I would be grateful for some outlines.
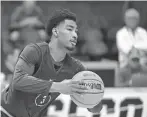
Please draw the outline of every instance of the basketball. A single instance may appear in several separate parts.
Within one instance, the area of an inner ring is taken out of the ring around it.
[[[104,84],[100,76],[95,73],[91,71],[84,71],[80,72],[73,76],[72,80],[75,81],[79,81],[81,80],[85,83],[81,84],[84,85],[88,88],[88,93],[80,95],[78,94],[71,95],[71,99],[77,106],[87,108],[92,108],[98,104],[100,104],[98,103],[102,100],[104,93]]]

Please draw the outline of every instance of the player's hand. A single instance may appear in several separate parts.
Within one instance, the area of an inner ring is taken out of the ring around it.
[[[80,95],[85,93],[89,90],[88,89],[87,87],[83,85],[85,83],[82,81],[74,81],[70,80],[67,80],[63,81],[63,83],[66,82],[64,83],[68,82],[68,84],[66,85],[68,85],[70,89],[70,93],[68,94],[72,95],[76,93],[76,94],[80,94]]]
[[[53,84],[51,88],[51,91],[49,92],[58,92],[63,94],[72,95],[75,93],[78,94],[83,94],[87,92],[87,87],[81,84],[83,84],[83,81],[75,81],[69,80],[65,80],[61,82],[53,82]]]

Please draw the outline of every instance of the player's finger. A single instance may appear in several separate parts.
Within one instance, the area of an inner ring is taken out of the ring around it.
[[[84,81],[82,80],[78,81],[71,81],[72,84],[77,84],[84,85]]]
[[[85,90],[79,89],[75,88],[70,89],[73,91],[71,92],[82,94],[87,93],[87,90]]]
[[[79,81],[71,81],[71,84],[79,84],[81,82]]]
[[[86,86],[82,85],[72,84],[71,87],[79,89],[87,90],[88,88]]]
[[[83,80],[79,81],[80,86],[81,85],[84,85],[85,84]]]

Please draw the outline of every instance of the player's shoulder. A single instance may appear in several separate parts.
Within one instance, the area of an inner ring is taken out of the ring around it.
[[[77,65],[82,65],[81,61],[80,60],[75,58],[71,56],[70,57],[72,62]]]
[[[72,62],[74,66],[75,67],[80,69],[81,70],[85,70],[86,68],[85,67],[80,60],[73,57],[70,57]]]
[[[38,43],[34,43],[40,47],[47,47],[48,45],[48,43],[44,42],[40,42]]]
[[[48,46],[48,44],[44,42],[39,42],[41,43],[31,43],[25,46],[26,47],[22,50],[29,51],[33,51],[33,52],[37,51],[38,53],[42,52],[46,50]]]
[[[45,42],[42,42],[38,43],[31,43],[25,46],[27,47],[31,47],[38,48],[38,47],[43,48],[44,46],[44,48],[48,46],[49,45]]]

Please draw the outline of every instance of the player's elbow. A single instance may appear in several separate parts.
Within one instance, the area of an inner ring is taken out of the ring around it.
[[[14,76],[12,82],[13,88],[17,90],[21,90],[21,88],[22,88],[24,83],[23,80],[25,76],[24,75],[20,75],[14,74]]]
[[[14,78],[16,79],[13,79],[12,84],[14,89],[19,90],[17,89],[21,89],[21,87],[19,81],[20,77],[19,79]]]

